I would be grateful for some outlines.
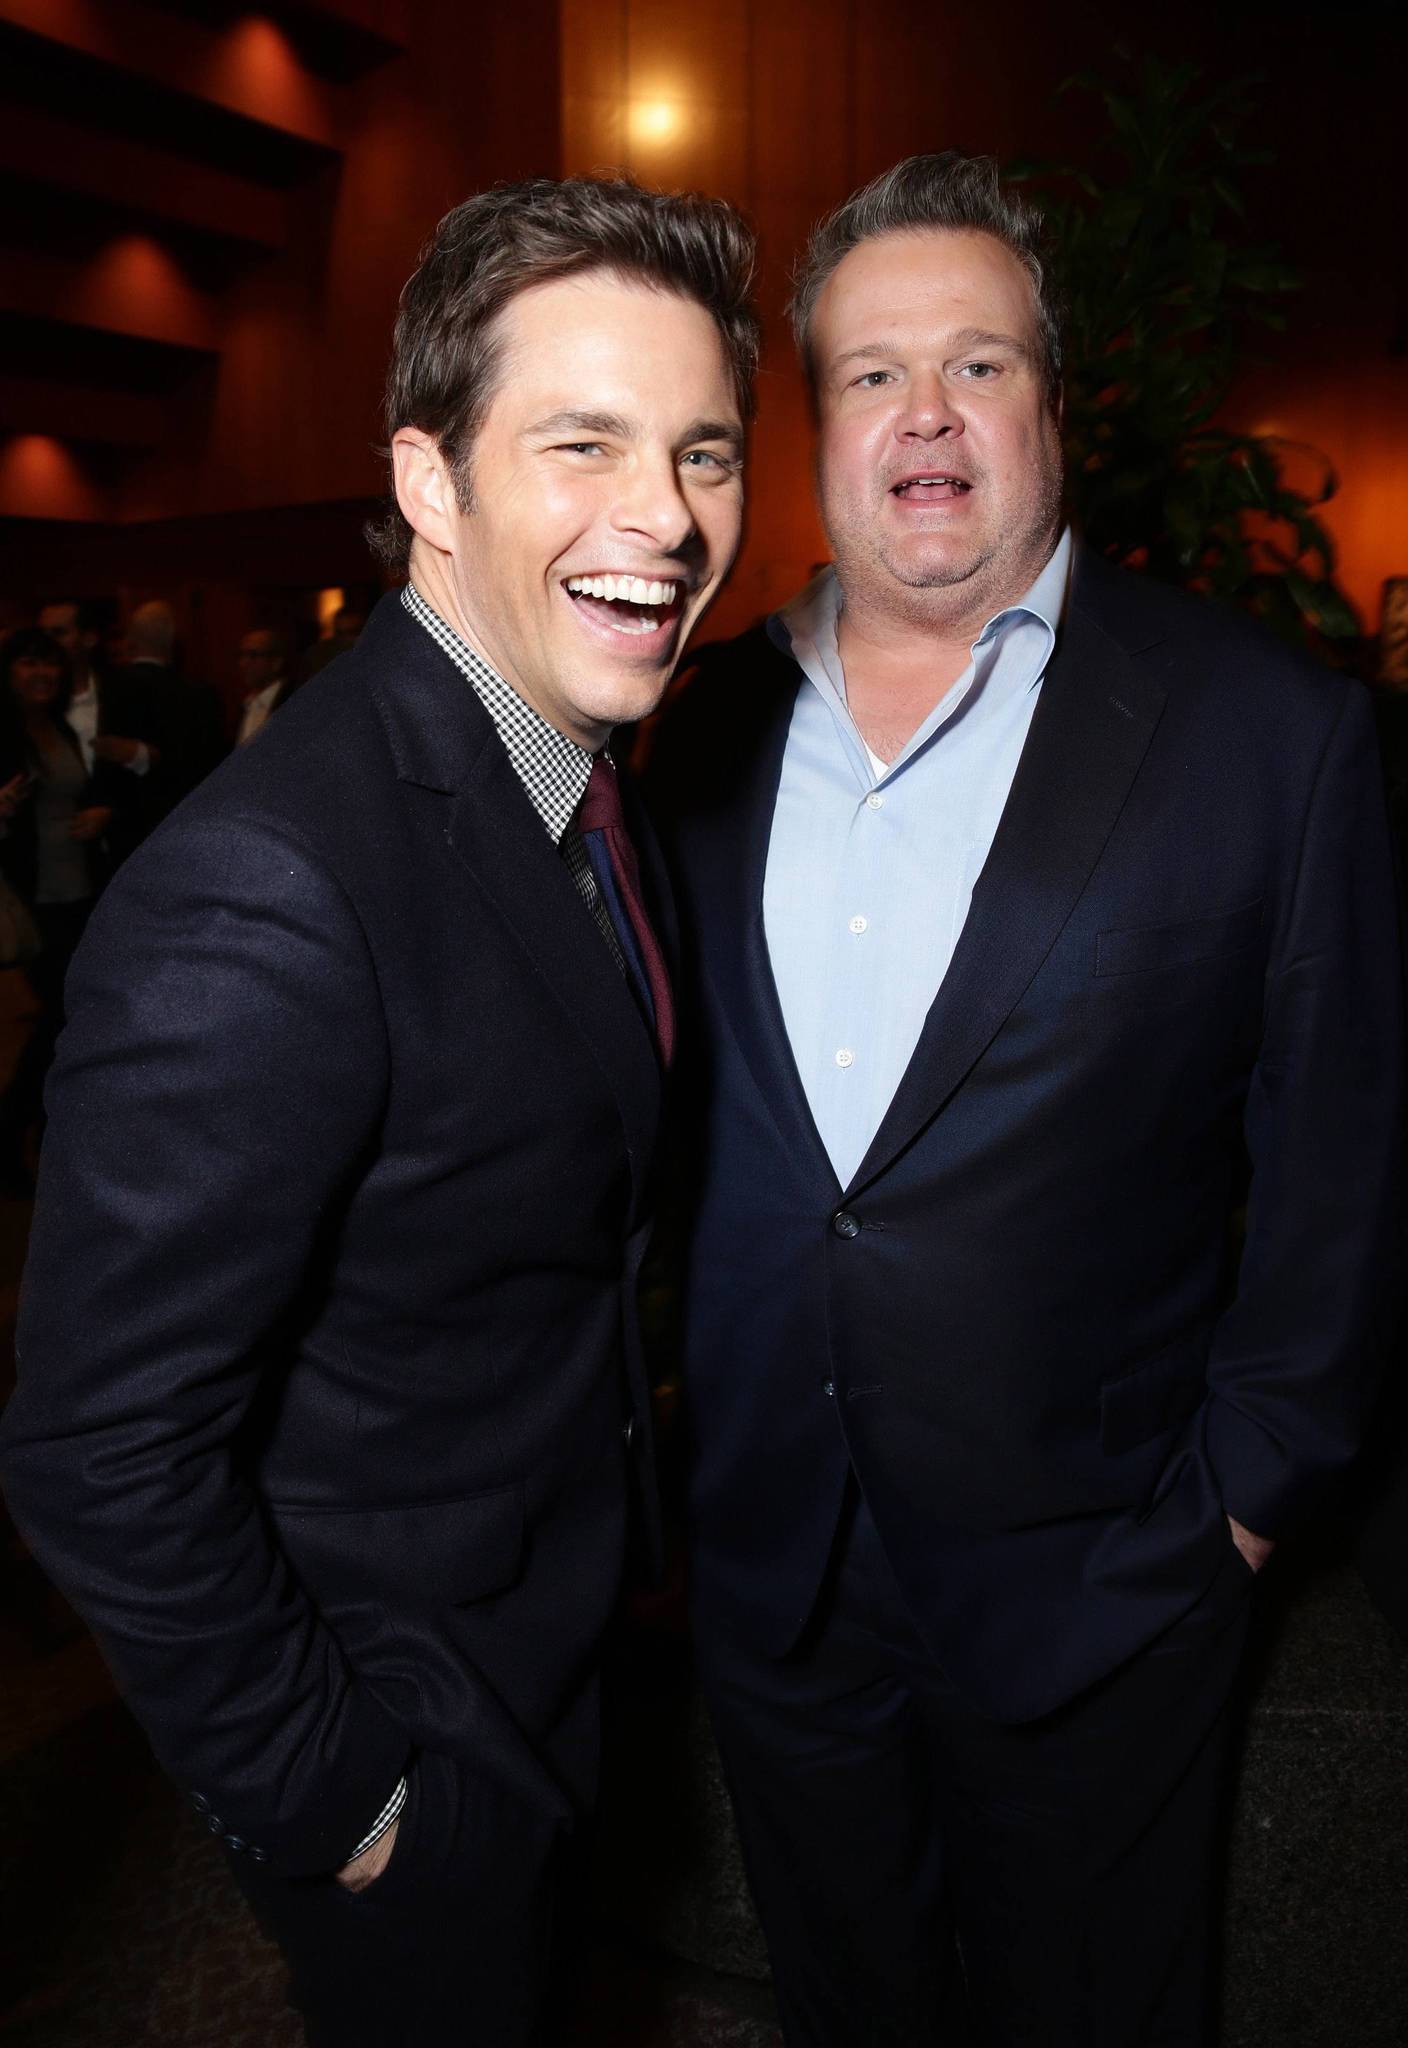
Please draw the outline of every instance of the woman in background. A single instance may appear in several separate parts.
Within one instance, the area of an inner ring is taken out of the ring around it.
[[[78,739],[65,717],[73,680],[67,657],[59,642],[38,628],[24,628],[0,642],[0,870],[31,914],[39,936],[39,952],[24,964],[40,1012],[0,1108],[0,1188],[23,1193],[33,1184],[27,1138],[41,1114],[43,1084],[63,1019],[62,994],[65,974],[106,872],[103,838],[113,818],[112,807],[95,801],[91,778]]]

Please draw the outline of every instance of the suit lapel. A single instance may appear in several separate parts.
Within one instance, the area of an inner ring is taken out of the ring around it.
[[[717,878],[696,911],[706,935],[702,951],[725,1016],[793,1162],[831,1200],[841,1189],[813,1119],[784,1022],[768,952],[763,915],[763,891],[772,824],[800,671],[769,643],[770,662],[758,686],[765,699],[761,732],[740,746],[741,771],[734,799],[711,815],[703,829],[711,838],[707,857],[699,871]]]
[[[660,1110],[661,1080],[656,1052],[636,1004],[566,866],[549,838],[471,685],[392,593],[375,609],[352,657],[373,664],[378,702],[400,778],[449,799],[449,842],[473,883],[499,917],[508,943],[522,950],[588,1045],[614,1096],[623,1129],[637,1202],[647,1180]]]
[[[1074,595],[991,851],[974,891],[969,917],[907,1069],[848,1193],[875,1179],[945,1105],[992,1040],[1034,977],[1071,913],[1117,820],[1163,709],[1164,693],[1100,627]]]
[[[451,844],[499,915],[509,937],[525,953],[588,1044],[616,1098],[638,1198],[648,1174],[660,1103],[660,1073],[656,1052],[634,1000],[569,872],[544,830],[500,745],[483,748],[469,786],[453,800],[450,829]]]

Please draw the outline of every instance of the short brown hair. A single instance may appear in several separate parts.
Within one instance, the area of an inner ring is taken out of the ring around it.
[[[816,226],[795,271],[789,313],[797,345],[814,387],[815,371],[810,352],[810,325],[821,290],[847,253],[861,243],[886,234],[932,230],[979,232],[993,237],[1013,254],[1029,274],[1035,299],[1042,374],[1053,402],[1060,389],[1063,354],[1061,310],[1043,241],[1043,221],[1039,209],[1003,183],[995,159],[948,151],[906,158],[860,190]]]
[[[386,389],[384,420],[387,443],[401,427],[415,426],[434,438],[449,459],[460,504],[471,505],[471,444],[493,397],[499,364],[498,317],[515,296],[529,288],[587,270],[603,269],[694,300],[710,313],[718,328],[742,413],[750,417],[760,334],[751,299],[755,238],[739,214],[728,202],[702,195],[652,192],[625,178],[538,179],[494,187],[467,200],[442,218],[401,295]],[[393,497],[385,518],[367,527],[369,544],[388,566],[405,566],[412,534]]]

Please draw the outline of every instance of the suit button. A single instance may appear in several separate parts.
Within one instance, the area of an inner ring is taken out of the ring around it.
[[[624,1443],[629,1447],[632,1443],[635,1431],[635,1416],[628,1416],[622,1427],[622,1435]]]
[[[215,1836],[222,1836],[225,1831],[224,1824],[218,1816],[212,1814],[208,1817],[207,1824],[208,1830]]]
[[[231,1851],[242,1852],[248,1847],[244,1840],[234,1835],[226,1836],[226,1845]]]
[[[834,1398],[835,1392],[834,1380],[826,1379],[821,1382],[821,1391],[826,1398]]]
[[[195,1811],[203,1815],[210,1813],[210,1803],[204,1796],[194,1792],[191,1796],[191,1803]]]
[[[252,1846],[249,1852],[253,1861],[260,1863],[268,1862],[268,1853],[258,1846]]]
[[[861,1226],[858,1218],[850,1212],[842,1210],[833,1215],[832,1226],[835,1234],[844,1239],[853,1239],[860,1234]]]

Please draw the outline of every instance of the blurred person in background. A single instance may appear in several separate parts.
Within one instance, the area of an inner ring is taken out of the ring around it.
[[[261,627],[248,632],[241,641],[238,658],[243,694],[243,706],[236,738],[236,745],[244,745],[258,734],[275,711],[283,705],[298,685],[288,672],[288,647],[285,635],[277,628]]]
[[[136,607],[126,625],[127,664],[119,673],[122,686],[142,691],[151,705],[156,735],[156,766],[146,783],[146,829],[151,829],[209,774],[228,751],[223,712],[216,691],[183,675],[177,663],[175,613],[166,599],[152,599]]]
[[[78,741],[86,767],[92,774],[101,762],[110,772],[106,778],[99,775],[96,786],[104,798],[115,792],[114,818],[106,837],[109,859],[114,868],[140,839],[144,805],[138,801],[139,788],[161,759],[156,737],[161,721],[157,695],[146,686],[141,667],[114,674],[99,661],[99,632],[82,602],[66,597],[49,602],[39,610],[37,624],[60,644],[69,660],[73,683],[66,718]]]
[[[36,627],[19,629],[0,644],[0,870],[33,919],[40,945],[25,966],[40,1012],[0,1111],[0,1180],[10,1192],[26,1192],[32,1183],[27,1144],[41,1111],[43,1083],[63,1019],[63,979],[108,868],[106,838],[117,810],[94,787],[102,771],[90,766],[68,717],[73,674],[65,649],[54,636]]]
[[[364,614],[354,606],[343,605],[333,614],[331,635],[315,643],[304,656],[301,671],[302,680],[307,680],[339,655],[350,650],[355,644],[366,622]]]

